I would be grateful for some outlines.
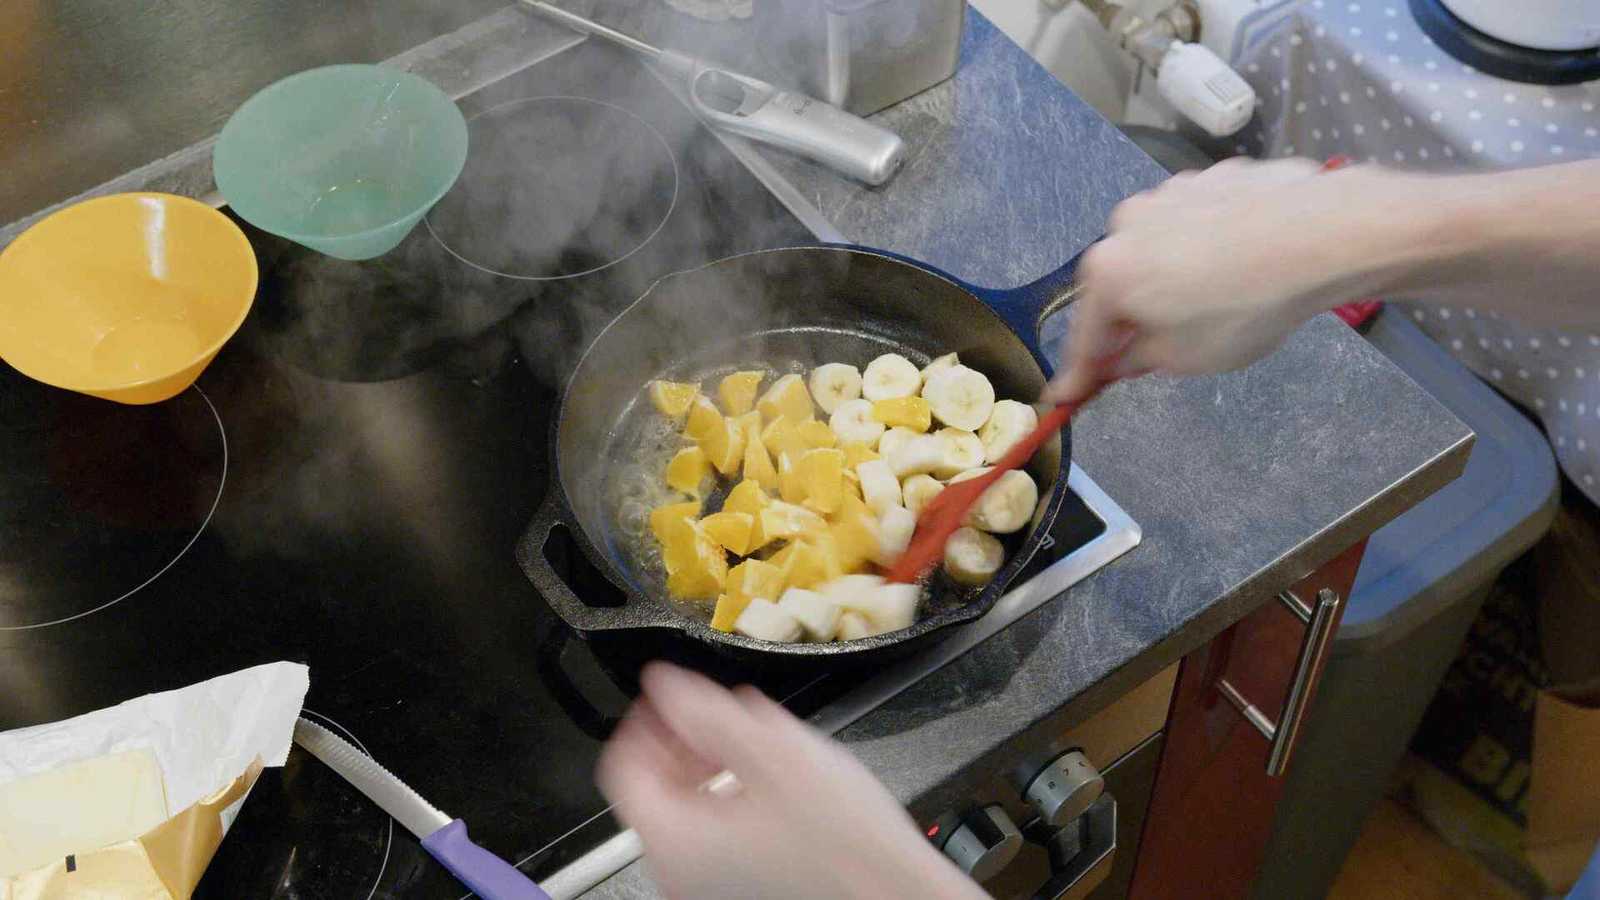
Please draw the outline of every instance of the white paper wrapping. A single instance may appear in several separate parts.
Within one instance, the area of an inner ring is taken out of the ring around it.
[[[78,761],[116,752],[149,748],[158,759],[165,783],[168,813],[175,814],[238,777],[258,755],[267,766],[283,766],[309,682],[307,666],[282,661],[258,666],[171,691],[141,696],[110,707],[62,721],[0,733],[0,784]]]

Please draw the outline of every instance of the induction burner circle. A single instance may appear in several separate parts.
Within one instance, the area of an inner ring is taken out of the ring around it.
[[[293,746],[283,767],[264,770],[208,868],[195,900],[209,900],[214,897],[323,898],[370,899],[377,895],[393,850],[394,820],[337,773],[298,746]],[[370,758],[371,752],[350,730],[328,716],[303,708],[300,716],[334,731]]]
[[[426,216],[427,227],[445,249],[465,263],[499,276],[527,280],[556,280],[595,273],[623,261],[650,242],[663,227],[675,207],[679,188],[678,160],[664,135],[635,113],[611,103],[575,96],[546,96],[511,101],[491,108],[469,119],[469,158],[457,183]]]
[[[48,387],[14,373],[0,372],[0,458],[8,469],[0,484],[0,633],[27,631],[70,623],[115,606],[161,578],[194,545],[215,514],[225,488],[228,463],[227,436],[219,413],[199,385],[165,402],[146,406],[127,406]]]

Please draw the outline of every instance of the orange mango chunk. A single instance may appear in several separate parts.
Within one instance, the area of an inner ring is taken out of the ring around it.
[[[826,423],[816,420],[810,420],[801,423],[795,427],[802,443],[809,449],[816,448],[831,448],[837,445],[837,436]]]
[[[686,447],[673,456],[666,469],[665,478],[667,485],[677,491],[698,496],[703,479],[709,474],[710,470],[705,453],[701,447]]]
[[[804,486],[805,496],[804,503],[810,508],[824,514],[832,513],[838,510],[842,499],[843,487],[844,455],[841,450],[829,448],[809,449],[798,464],[799,476]]]
[[[670,523],[678,520],[693,521],[700,511],[700,503],[696,500],[665,505],[652,510],[649,516],[649,524],[653,535],[663,544],[667,543]]]
[[[710,625],[715,630],[731,634],[735,622],[749,604],[752,598],[725,594],[718,597]]]
[[[700,385],[696,383],[687,383],[656,380],[649,383],[648,393],[653,406],[661,414],[675,421],[681,421],[700,392]]]
[[[700,522],[701,531],[713,541],[729,552],[742,556],[749,552],[749,544],[754,527],[755,517],[748,513],[722,511],[706,517]]]
[[[723,428],[723,416],[709,399],[703,396],[696,396],[690,406],[684,431],[685,436],[698,443],[704,443],[710,436]]]
[[[704,450],[707,460],[723,475],[732,476],[738,473],[743,458],[745,446],[745,432],[736,419],[723,418],[718,428],[699,443]]]
[[[757,407],[766,421],[772,421],[782,416],[796,423],[811,420],[814,416],[812,399],[802,377],[797,374],[787,374],[779,378],[757,401]]]
[[[931,426],[931,409],[929,403],[921,397],[911,396],[879,400],[873,403],[872,410],[873,418],[889,427],[902,427],[918,433],[925,433]]]
[[[718,397],[726,414],[732,416],[742,415],[754,409],[759,386],[765,375],[763,371],[739,371],[724,377],[718,385]]]
[[[769,502],[769,498],[759,483],[747,477],[734,487],[725,498],[722,508],[722,512],[745,513],[755,517]]]
[[[845,455],[847,469],[854,471],[856,466],[863,462],[879,459],[880,455],[870,446],[863,442],[857,441],[848,441],[838,445]]]

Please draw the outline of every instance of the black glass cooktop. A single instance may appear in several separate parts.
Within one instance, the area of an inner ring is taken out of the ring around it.
[[[846,693],[857,676],[775,675],[738,669],[678,640],[658,645],[577,640],[521,574],[512,550],[548,485],[547,438],[561,378],[596,329],[661,275],[736,252],[808,242],[812,237],[636,63],[606,47],[585,43],[464,100],[475,143],[495,156],[470,161],[462,190],[391,254],[366,264],[329,260],[247,228],[263,264],[262,290],[248,324],[191,390],[155,407],[122,407],[41,386],[2,366],[0,370],[0,729],[51,721],[268,661],[294,660],[311,666],[307,713],[360,745],[447,813],[467,820],[477,841],[539,877],[616,832],[590,776],[601,742],[625,707],[642,661],[663,654],[731,681],[753,681],[808,714]],[[459,897],[465,892],[406,834],[321,764],[297,750],[258,783],[201,884],[199,898]],[[1101,523],[1071,497],[1032,572],[1096,536]],[[548,221],[515,189],[520,166],[557,197],[566,221]],[[480,132],[492,123],[523,138]]]

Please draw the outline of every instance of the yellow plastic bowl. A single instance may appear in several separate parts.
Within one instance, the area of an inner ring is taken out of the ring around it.
[[[190,386],[245,320],[257,289],[258,271],[253,251],[241,230],[219,211],[190,198],[156,193],[128,193],[92,199],[61,210],[36,223],[0,253],[0,358],[27,376],[47,384],[127,404],[148,404],[168,399]]]

